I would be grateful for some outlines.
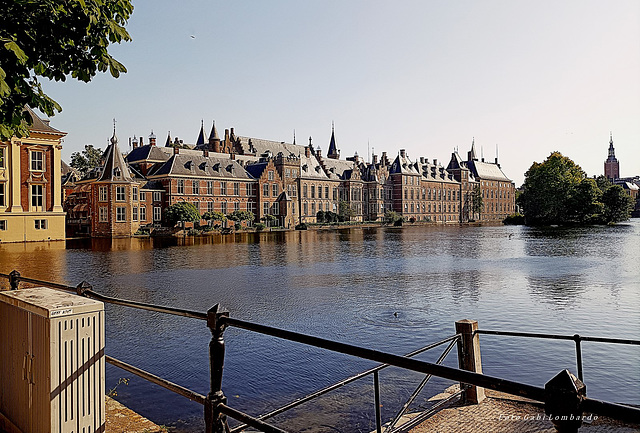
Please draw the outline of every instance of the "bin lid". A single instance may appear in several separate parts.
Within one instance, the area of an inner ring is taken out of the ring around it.
[[[31,312],[46,318],[54,318],[104,310],[104,305],[102,302],[80,296],[73,293],[60,291],[44,287],[31,288],[7,291],[0,291],[0,302],[6,303]]]

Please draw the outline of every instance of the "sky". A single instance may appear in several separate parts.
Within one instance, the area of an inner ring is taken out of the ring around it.
[[[393,158],[403,148],[411,159],[426,158],[447,164],[456,148],[464,158],[472,142],[489,162],[497,156],[505,174],[519,187],[533,161],[541,162],[557,150],[580,165],[589,176],[602,174],[611,132],[622,176],[640,175],[640,3],[636,0],[473,0],[362,1],[358,0],[182,1],[134,1],[135,10],[127,26],[133,41],[110,47],[111,54],[129,69],[119,79],[100,73],[89,84],[73,81],[44,83],[44,88],[64,109],[50,120],[53,127],[66,132],[62,156],[67,161],[87,143],[105,149],[115,118],[122,151],[128,150],[128,137],[142,136],[146,144],[152,130],[163,145],[169,132],[189,144],[196,141],[202,121],[208,134],[214,120],[221,136],[230,127],[239,135],[291,143],[295,129],[297,143],[319,145],[326,156],[333,121],[341,158],[357,153],[365,159],[385,151]]]

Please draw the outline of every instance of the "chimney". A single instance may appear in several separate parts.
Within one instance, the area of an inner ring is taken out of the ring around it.
[[[424,157],[420,157],[420,164],[424,164],[425,159]]]
[[[436,166],[438,165],[438,161],[437,159],[433,159],[433,165]]]
[[[205,157],[209,157],[209,150],[207,149],[203,149],[203,156]]]
[[[309,147],[305,147],[305,155],[308,159],[310,156],[311,152]]]
[[[156,144],[156,137],[152,130],[150,135],[149,136],[149,143],[151,146],[155,146]]]
[[[229,142],[229,129],[225,129],[225,142]]]
[[[403,158],[407,157],[406,156],[406,150],[404,149],[400,149],[400,156]]]
[[[144,146],[143,145],[143,138],[141,135],[139,142],[140,147]]]
[[[179,154],[179,149],[180,151],[179,147],[174,147],[173,150],[173,154],[175,155]]]
[[[138,141],[136,137],[134,136],[132,140],[132,145],[134,149],[138,147]]]
[[[322,156],[321,155],[322,151],[320,147],[319,146],[316,150],[316,155],[318,159],[321,159]]]
[[[378,156],[375,154],[373,154],[372,157],[372,162],[373,164],[377,164],[378,162]]]
[[[231,153],[230,155],[230,159],[233,160],[235,160],[236,156],[235,153]]]

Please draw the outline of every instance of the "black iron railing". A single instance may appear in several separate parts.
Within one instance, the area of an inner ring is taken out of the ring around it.
[[[425,383],[431,375],[460,382],[465,386],[473,386],[491,389],[545,403],[548,409],[559,415],[558,406],[550,407],[557,398],[548,387],[544,388],[441,365],[442,361],[457,341],[460,354],[464,351],[460,335],[455,335],[402,356],[277,328],[229,317],[229,312],[221,311],[217,304],[205,313],[126,300],[105,296],[95,292],[90,284],[83,282],[75,287],[21,276],[16,270],[8,274],[0,273],[0,277],[8,278],[11,289],[18,289],[20,282],[33,284],[71,292],[107,303],[197,319],[206,320],[213,337],[209,345],[210,375],[210,393],[205,396],[107,355],[106,361],[204,406],[206,432],[239,432],[250,426],[265,432],[284,432],[280,429],[263,421],[371,373],[374,378],[374,383],[377,431],[381,431],[378,373],[383,368],[393,366],[426,374]],[[288,404],[261,417],[254,417],[230,407],[222,390],[222,374],[225,357],[224,330],[229,326],[378,362],[378,366]],[[586,411],[620,420],[636,422],[640,417],[640,409],[633,407],[580,396],[578,412]],[[640,345],[640,341],[591,337],[476,330],[472,337],[482,334],[574,340],[577,345],[579,375],[582,371],[580,341],[586,341]],[[436,363],[417,360],[411,357],[448,342],[450,344]],[[231,430],[226,421],[227,416],[245,423]],[[398,414],[389,428],[390,430],[402,414]],[[411,405],[409,400],[403,411]]]

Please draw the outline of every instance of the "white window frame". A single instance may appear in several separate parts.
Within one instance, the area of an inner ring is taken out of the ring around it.
[[[100,206],[102,207],[99,207],[99,222],[108,222],[108,207],[104,206]]]
[[[5,184],[4,182],[0,182],[0,207],[5,207],[6,205],[6,199]]]
[[[136,186],[135,185],[132,189],[132,200],[136,202],[139,200],[138,187]]]
[[[41,150],[32,150],[29,152],[30,158],[30,171],[44,172],[46,167],[45,162],[45,152]],[[39,158],[35,157],[39,154]]]
[[[156,191],[154,192],[153,193],[153,200],[154,202],[158,202],[162,200],[161,193],[162,192]]]
[[[45,199],[46,193],[46,187],[42,184],[31,184],[29,189],[30,193],[30,205],[31,210],[38,211],[43,211],[46,207],[46,203]],[[34,204],[34,199],[38,201]],[[33,193],[35,189],[35,194]],[[36,190],[39,189],[39,191]]]
[[[146,221],[147,217],[146,216],[146,206],[140,206],[139,211],[139,219],[142,223],[142,221]]]
[[[122,186],[116,186],[116,202],[125,202],[126,200],[126,187]]]
[[[132,209],[132,221],[138,221],[138,208],[137,206],[133,206]]]
[[[154,206],[153,209],[153,220],[154,222],[158,222],[161,221],[162,217],[162,208],[158,206]]]
[[[7,220],[0,220],[0,231],[6,231],[7,229]]]
[[[104,202],[108,201],[108,187],[106,186],[100,186],[99,189],[99,200],[100,202]]]
[[[46,230],[48,225],[48,223],[47,219],[35,219],[34,222],[34,228],[37,230]]]
[[[115,210],[116,210],[116,217],[115,221],[118,222],[126,222],[126,207],[122,206],[118,206]]]

